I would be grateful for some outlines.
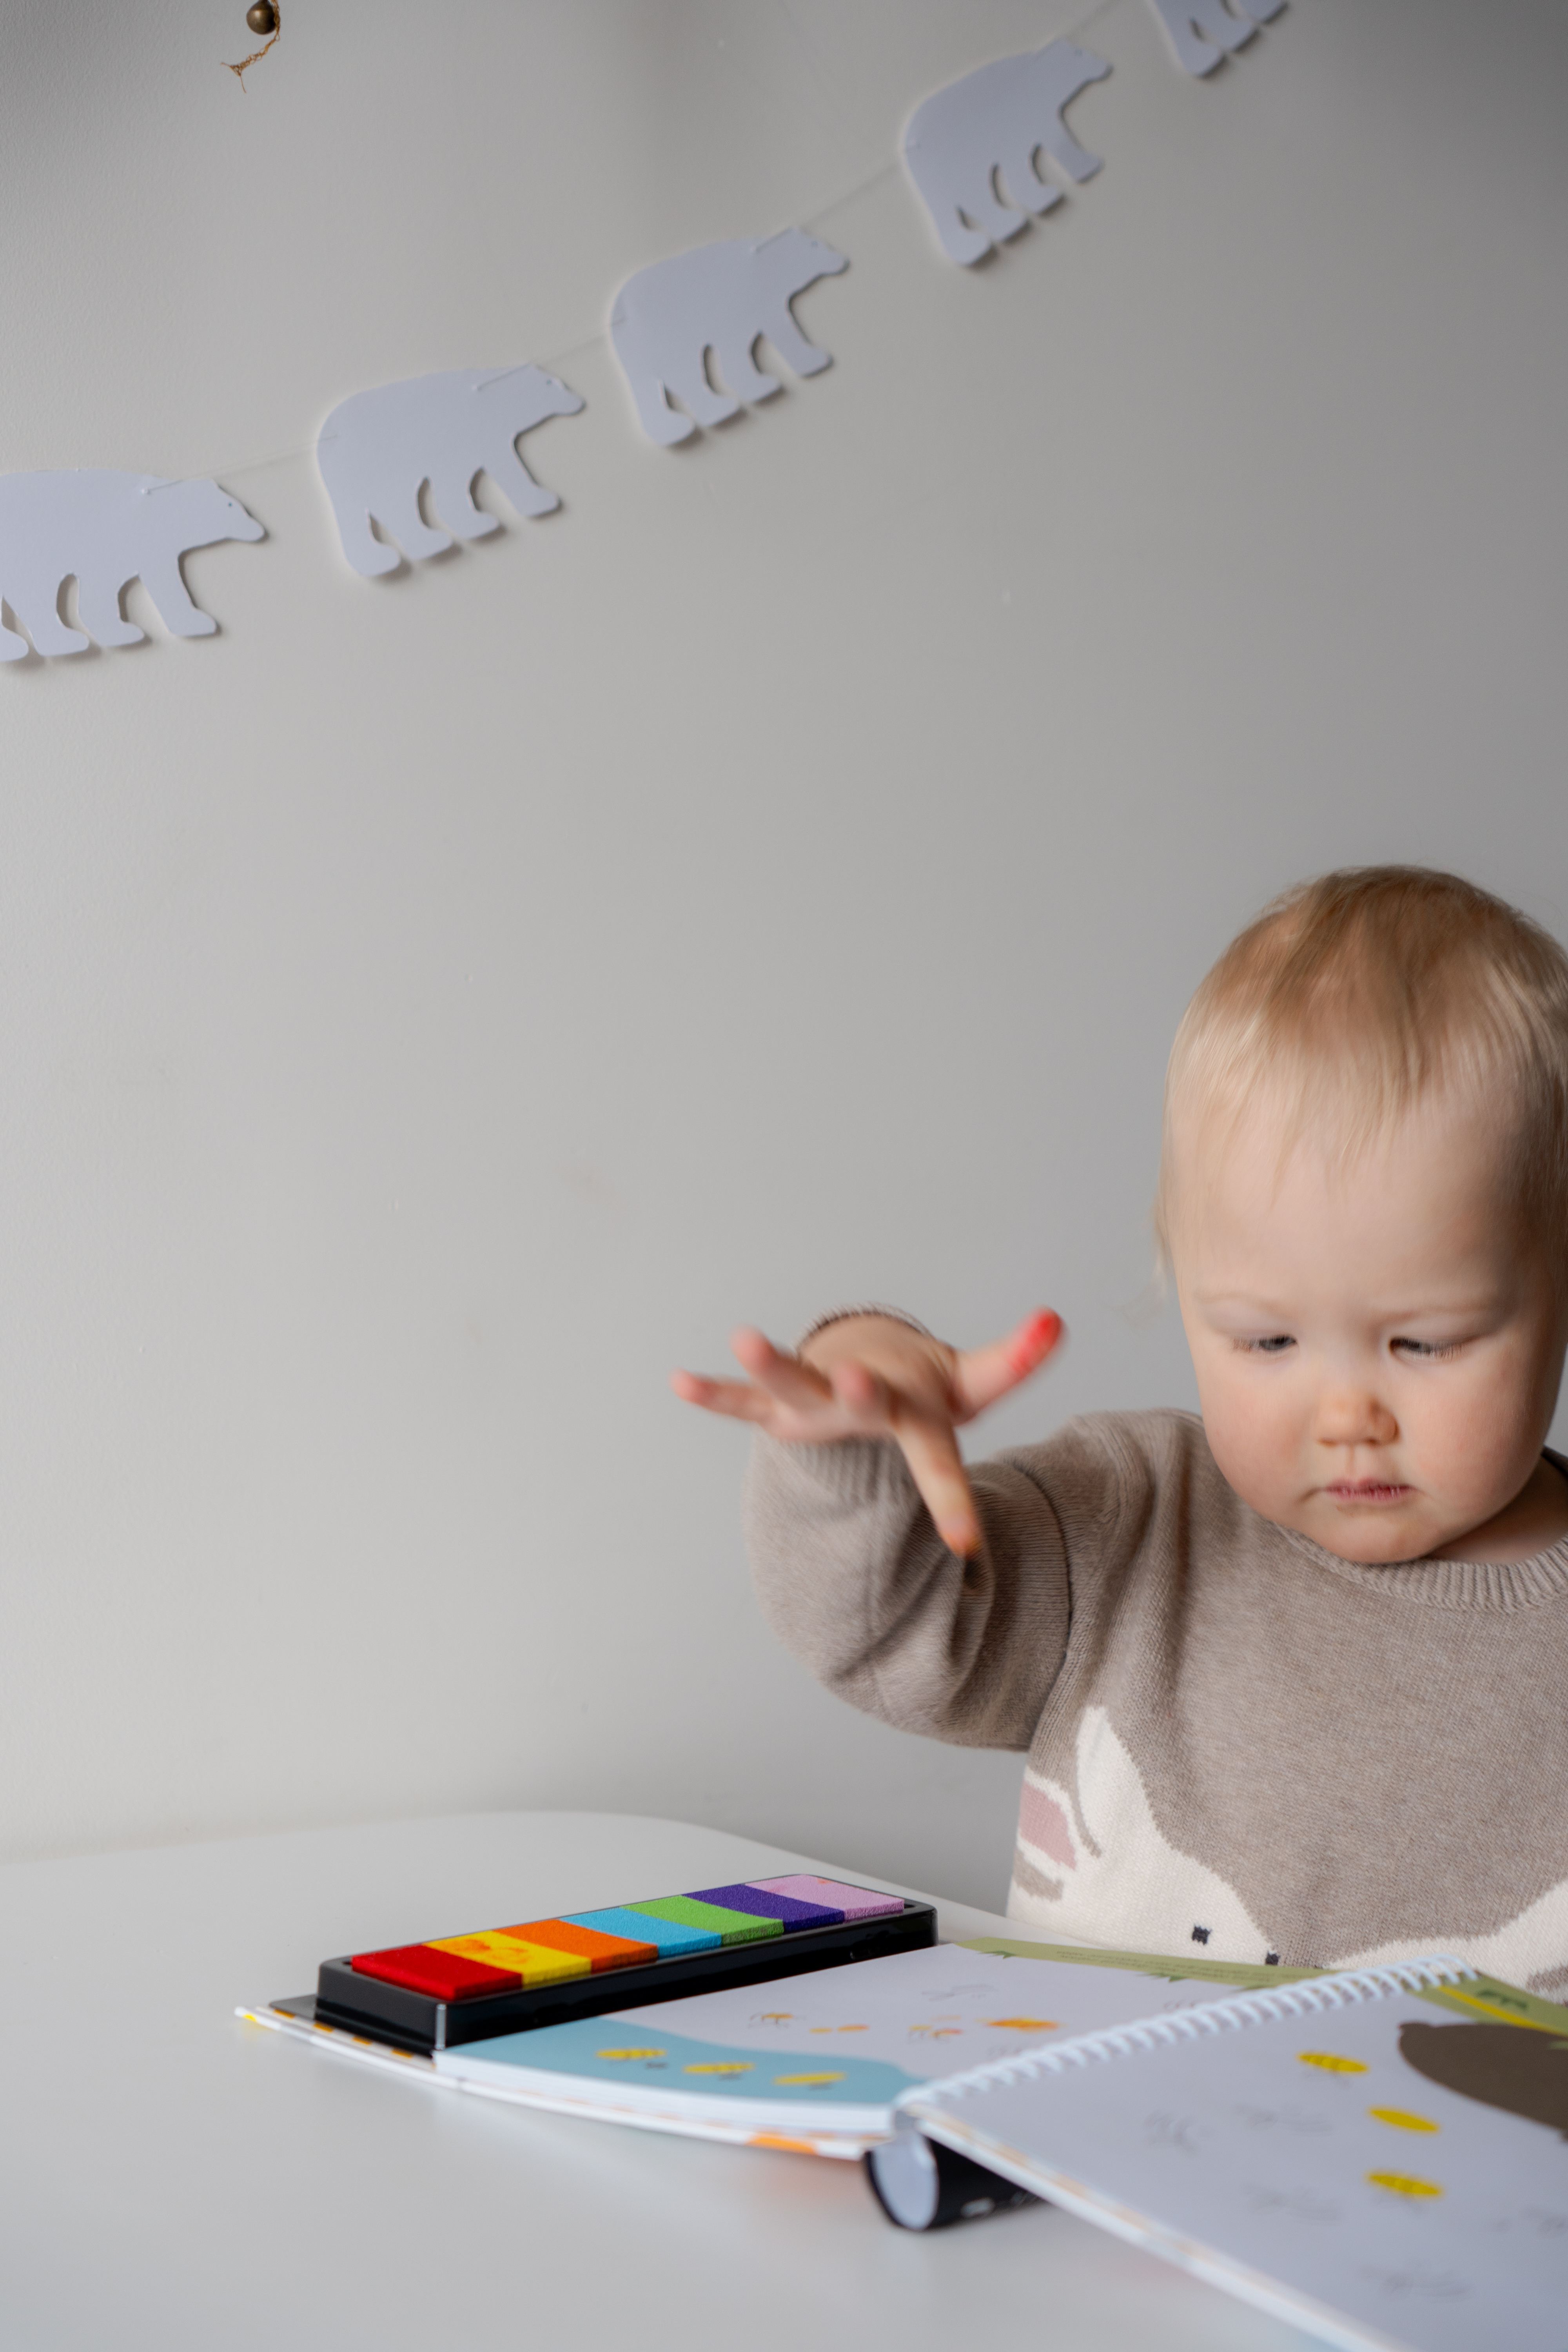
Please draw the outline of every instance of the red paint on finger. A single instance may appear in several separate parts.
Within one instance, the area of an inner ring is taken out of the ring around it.
[[[1051,1310],[1040,1310],[1028,1319],[1006,1344],[1006,1360],[1015,1375],[1021,1379],[1036,1369],[1057,1342],[1062,1328],[1061,1318]]]

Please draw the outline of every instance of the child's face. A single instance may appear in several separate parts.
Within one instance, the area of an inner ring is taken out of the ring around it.
[[[1497,1151],[1474,1119],[1438,1101],[1422,1107],[1350,1166],[1339,1166],[1310,1135],[1280,1163],[1280,1128],[1268,1113],[1252,1113],[1233,1136],[1177,1138],[1172,1256],[1210,1446],[1226,1480],[1261,1515],[1355,1562],[1396,1562],[1439,1550],[1495,1520],[1531,1481],[1555,1403],[1568,1332],[1561,1285],[1507,1211]]]

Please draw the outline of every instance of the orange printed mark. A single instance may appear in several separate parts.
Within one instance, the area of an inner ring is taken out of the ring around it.
[[[1057,2030],[1058,2021],[1026,2017],[1013,2017],[993,2020],[982,2020],[981,2022],[998,2029],[1028,2032]]]
[[[792,2152],[816,2155],[817,2151],[816,2142],[766,2133],[752,2134],[747,2141],[747,2145]]]
[[[1440,2197],[1445,2193],[1440,2186],[1414,2177],[1388,2171],[1372,2171],[1365,2176],[1370,2184],[1403,2197],[1414,2200]]]
[[[760,2022],[776,2022],[790,2021],[793,2012],[761,2012]]]
[[[1298,2053],[1300,2062],[1329,2073],[1348,2074],[1366,2073],[1369,2068],[1362,2062],[1337,2054],[1316,2052]]]
[[[776,2075],[773,2079],[775,2085],[801,2086],[816,2086],[842,2081],[845,2077],[842,2072],[822,2072],[818,2073],[802,2073]]]
[[[1424,2116],[1409,2112],[1389,2107],[1372,2107],[1367,2111],[1373,2118],[1396,2128],[1419,2133],[1436,2133],[1442,2128],[1438,2124]]]
[[[1048,1310],[1041,1310],[1033,1316],[1009,1343],[1006,1352],[1009,1367],[1017,1378],[1022,1378],[1037,1367],[1055,1341],[1061,1328],[1060,1317]]]

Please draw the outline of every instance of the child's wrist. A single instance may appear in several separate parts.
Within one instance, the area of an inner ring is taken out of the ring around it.
[[[929,1339],[934,1336],[921,1322],[900,1308],[880,1303],[864,1302],[836,1307],[816,1318],[800,1335],[795,1343],[795,1354],[799,1354],[811,1340],[834,1325],[851,1319],[872,1318],[893,1321]]]

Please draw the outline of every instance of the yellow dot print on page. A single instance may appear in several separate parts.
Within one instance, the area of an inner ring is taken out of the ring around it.
[[[1436,2133],[1442,2128],[1436,2121],[1412,2113],[1393,2107],[1370,2107],[1368,2113],[1373,2118],[1394,2127],[1417,2133]]]
[[[818,2073],[803,2073],[777,2075],[773,2079],[775,2085],[807,2086],[820,2085],[844,2080],[843,2072],[822,2072]]]
[[[1319,2052],[1303,2052],[1298,2053],[1300,2062],[1331,2074],[1357,2074],[1369,2071],[1367,2065],[1361,2061],[1337,2054]]]
[[[1442,2197],[1444,2192],[1440,2186],[1414,2177],[1389,2171],[1373,2171],[1364,2176],[1370,2184],[1405,2198],[1415,2200]]]
[[[613,2061],[631,2061],[662,2059],[668,2054],[662,2048],[611,2048],[600,2050],[596,2054],[601,2060]]]
[[[984,2024],[998,2029],[1026,2032],[1046,2032],[1057,2030],[1058,2021],[1022,2016],[980,2021]]]
[[[752,2062],[697,2062],[687,2064],[683,2071],[696,2074],[730,2075],[742,2074],[752,2070]]]

